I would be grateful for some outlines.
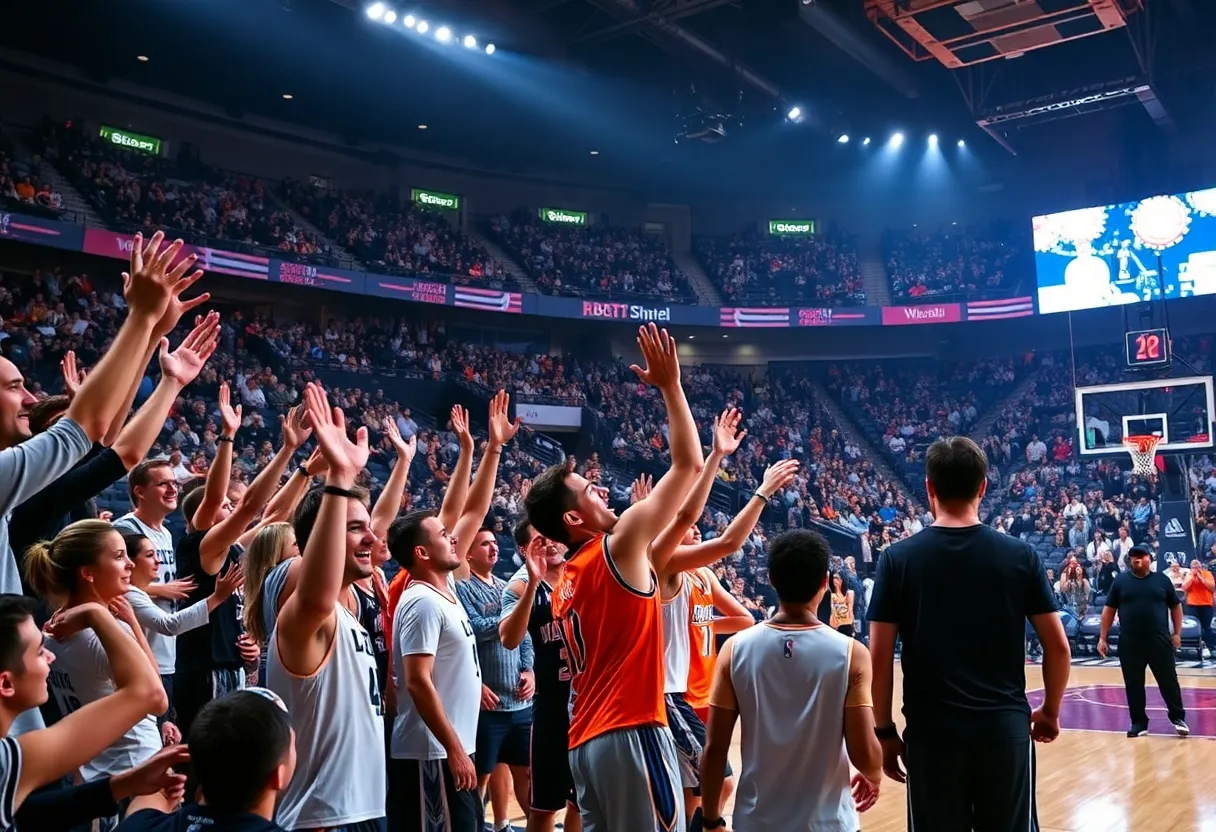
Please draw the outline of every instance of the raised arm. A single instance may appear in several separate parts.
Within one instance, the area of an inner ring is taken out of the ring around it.
[[[295,675],[309,676],[322,666],[332,641],[336,618],[335,610],[341,594],[347,554],[347,535],[351,533],[365,534],[371,525],[361,504],[357,513],[347,513],[352,500],[350,491],[360,470],[366,465],[369,453],[367,428],[358,428],[355,443],[348,439],[344,414],[340,408],[331,407],[327,395],[319,385],[310,383],[304,391],[305,406],[321,452],[328,463],[325,489],[314,526],[299,566],[297,588],[282,606],[277,623],[277,644],[285,663]]]
[[[448,484],[440,509],[439,518],[445,528],[454,529],[463,512],[469,493],[472,462],[475,447],[469,424],[467,411],[461,405],[454,405],[451,411],[451,419],[453,430],[458,436],[460,447],[457,463]]]
[[[195,379],[216,348],[220,329],[218,313],[213,312],[199,322],[175,351],[168,353],[168,340],[163,337],[159,343],[161,379],[152,395],[120,432],[112,448],[129,470],[144,458],[159,434],[167,416],[178,395]]]
[[[722,535],[717,538],[699,543],[679,546],[665,566],[668,575],[710,565],[739,550],[753,530],[769,500],[794,478],[799,468],[798,460],[788,459],[777,463],[766,470],[763,481],[745,507],[730,523]]]
[[[52,727],[24,734],[17,738],[22,757],[21,770],[14,806],[18,807],[33,790],[68,774],[93,759],[149,714],[163,712],[167,706],[167,698],[154,664],[150,662],[137,642],[104,607],[97,604],[83,604],[53,618],[46,628],[49,635],[61,639],[89,627],[95,632],[109,660],[116,689],[113,694],[92,702],[65,716]]]
[[[219,406],[221,422],[221,431],[217,441],[217,452],[209,468],[204,488],[204,496],[192,518],[187,518],[194,530],[208,530],[219,521],[221,508],[229,487],[234,449],[234,438],[241,424],[242,407],[238,404],[234,409],[231,405],[230,388],[225,380],[219,388]]]
[[[532,606],[535,602],[536,594],[544,573],[544,567],[546,556],[546,540],[537,536],[523,554],[527,570],[527,581],[512,580],[504,589],[498,631],[501,643],[508,650],[520,646],[528,635],[528,625]]]
[[[139,626],[144,630],[167,636],[176,636],[207,624],[210,613],[216,609],[244,583],[243,571],[241,565],[233,565],[218,576],[212,594],[190,606],[172,613],[167,613],[154,603],[145,592],[131,590],[127,596]]]
[[[248,489],[240,503],[229,516],[209,529],[200,544],[200,555],[202,567],[207,574],[216,575],[225,560],[228,550],[242,535],[248,526],[257,518],[277,487],[287,464],[298,448],[307,438],[311,430],[306,423],[303,405],[291,409],[283,422],[283,445],[272,460],[258,475]]]
[[[749,628],[756,623],[755,619],[747,609],[729,592],[725,589],[710,569],[701,569],[700,574],[710,585],[713,604],[722,616],[712,619],[713,635],[729,635]]]
[[[518,417],[513,421],[508,418],[509,406],[509,395],[501,389],[490,401],[488,429],[489,436],[484,454],[473,481],[465,507],[453,531],[454,545],[458,556],[464,563],[457,572],[457,580],[467,577],[468,567],[464,561],[477,531],[485,520],[490,507],[503,447],[515,436],[521,422]]]
[[[408,484],[409,470],[417,449],[417,439],[416,435],[407,440],[402,438],[394,418],[384,418],[383,427],[397,454],[397,461],[392,470],[389,479],[376,502],[371,515],[372,531],[382,540],[386,535],[390,526],[400,511],[402,497]],[[449,486],[449,492],[455,489],[455,485],[458,481],[454,475]],[[468,471],[464,475],[464,482],[468,483]]]
[[[665,329],[661,331],[652,323],[639,330],[638,343],[647,365],[644,369],[635,365],[631,368],[642,381],[658,388],[663,397],[668,416],[671,467],[654,487],[647,498],[633,505],[622,514],[612,535],[617,542],[613,550],[614,561],[646,558],[650,544],[679,508],[703,466],[697,429],[680,381],[680,369],[675,342]]]

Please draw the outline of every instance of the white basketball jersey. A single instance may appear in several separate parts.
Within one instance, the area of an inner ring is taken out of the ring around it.
[[[50,670],[49,686],[62,713],[67,715],[88,704],[112,695],[116,689],[108,657],[94,630],[88,629],[74,634],[61,641],[47,638],[47,647],[56,656]],[[104,776],[122,773],[141,764],[157,753],[163,746],[155,715],[147,715],[110,746],[79,769],[85,782]],[[130,628],[120,620],[119,626],[130,634]]]
[[[309,678],[291,675],[283,665],[277,647],[277,632],[271,636],[267,666],[268,686],[285,701],[296,734],[297,768],[278,808],[276,823],[288,830],[339,827],[384,817],[387,785],[383,745],[383,710],[377,682],[375,658],[369,633],[341,604],[337,604],[337,626],[327,662]]]
[[[678,593],[671,600],[662,602],[662,617],[664,641],[665,679],[664,693],[687,693],[690,662],[690,614],[689,609],[691,590],[691,583],[686,575],[680,574],[681,587]]]
[[[844,708],[849,687],[849,669],[853,640],[823,625],[812,627],[788,627],[766,623],[737,633],[728,643],[730,676],[742,725],[742,763],[731,827],[738,832],[856,832],[861,825],[850,794],[850,768],[843,737]]]

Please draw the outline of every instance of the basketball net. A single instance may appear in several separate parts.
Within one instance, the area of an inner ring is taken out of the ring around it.
[[[1155,461],[1156,449],[1162,437],[1150,435],[1123,436],[1122,443],[1129,453],[1133,464],[1133,473],[1142,476],[1156,477],[1157,472]]]

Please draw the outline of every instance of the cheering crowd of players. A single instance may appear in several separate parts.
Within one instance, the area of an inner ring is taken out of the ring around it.
[[[487,517],[503,448],[518,430],[504,392],[490,402],[488,442],[473,474],[474,445],[461,408],[452,411],[461,453],[440,511],[397,514],[415,446],[386,425],[399,462],[375,507],[355,481],[368,461],[367,428],[351,429],[320,386],[311,383],[282,424],[282,446],[235,504],[227,495],[232,443],[241,415],[221,389],[219,452],[204,484],[181,497],[165,460],[143,459],[177,395],[195,379],[216,346],[220,320],[211,312],[172,353],[165,336],[209,296],[181,297],[202,274],[160,235],[135,239],[123,293],[130,311],[112,345],[46,431],[29,436],[31,397],[15,367],[0,359],[0,431],[13,438],[0,453],[0,591],[0,829],[66,829],[96,820],[102,829],[383,830],[482,832],[487,792],[497,828],[505,826],[510,784],[533,830],[608,830],[723,828],[723,803],[735,789],[734,823],[740,830],[778,829],[812,819],[826,828],[857,829],[857,813],[877,800],[882,762],[870,712],[868,659],[861,643],[816,622],[814,611],[826,588],[829,550],[812,532],[792,532],[773,543],[769,572],[781,606],[776,618],[761,627],[708,570],[750,534],[765,506],[798,473],[795,459],[775,463],[723,536],[703,542],[696,526],[721,463],[745,441],[735,409],[718,416],[707,458],[682,387],[674,340],[652,325],[639,330],[637,378],[661,392],[670,423],[671,467],[659,482],[636,481],[631,506],[617,517],[601,488],[561,464],[538,476],[524,497],[526,516],[514,529],[523,564],[508,582],[492,575],[498,548]],[[7,539],[14,508],[49,490],[58,496],[39,518],[42,539],[14,554]],[[79,517],[77,504],[126,475],[134,511],[114,522]],[[821,738],[781,757],[784,774],[815,782],[807,793],[776,789],[772,755],[756,747],[786,733]],[[757,723],[736,788],[725,754],[737,718]],[[129,421],[126,417],[145,366],[159,349],[162,384]],[[186,534],[175,541],[163,523],[179,506],[188,521]],[[316,450],[284,480],[289,464],[311,437]],[[798,704],[782,694],[789,671],[799,680]],[[718,660],[716,637],[743,631]],[[391,558],[402,570],[389,584],[381,567]],[[39,713],[50,697],[50,728]]]

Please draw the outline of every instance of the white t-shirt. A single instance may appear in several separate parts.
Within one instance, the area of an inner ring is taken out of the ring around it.
[[[47,646],[56,658],[50,669],[49,686],[63,714],[67,715],[90,703],[114,694],[116,689],[109,660],[100,640],[92,629],[86,629],[60,641],[47,638]],[[84,781],[94,780],[104,775],[118,774],[140,765],[162,748],[162,742],[155,715],[147,715],[108,748],[80,769]],[[132,638],[130,627],[120,621],[119,625]]]
[[[145,524],[132,512],[130,512],[113,521],[113,526],[122,533],[142,534],[151,542],[160,562],[157,580],[162,583],[169,583],[177,578],[175,547],[171,532],[166,528],[155,529]],[[172,612],[171,602],[164,602],[170,604],[166,611]]]
[[[474,631],[462,604],[457,599],[454,583],[449,575],[447,596],[426,582],[412,581],[402,595],[393,619],[393,670],[397,683],[397,711],[390,745],[392,758],[419,760],[447,759],[447,752],[427,727],[418,712],[404,682],[404,657],[411,655],[434,655],[433,682],[447,718],[466,752],[471,754],[475,751],[482,685]]]
[[[15,829],[15,809],[14,805],[21,773],[22,759],[20,745],[14,737],[6,737],[0,740],[0,832],[10,832]]]

